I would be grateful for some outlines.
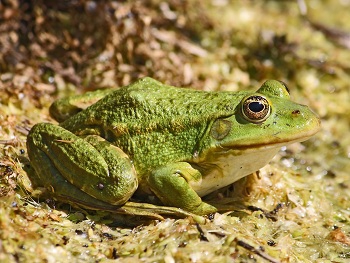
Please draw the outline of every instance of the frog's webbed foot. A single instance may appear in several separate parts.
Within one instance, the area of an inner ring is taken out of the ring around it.
[[[39,181],[42,186],[50,190],[57,197],[61,200],[75,199],[82,203],[96,202],[99,200],[114,205],[119,205],[125,203],[131,196],[137,188],[137,176],[131,163],[126,154],[119,149],[103,139],[97,136],[89,136],[83,139],[66,130],[61,127],[46,123],[41,123],[34,126],[31,130],[28,136],[27,143],[29,158],[38,178],[34,181]]]
[[[201,180],[201,175],[199,171],[195,169],[189,164],[185,162],[179,162],[177,163],[169,164],[155,170],[148,178],[148,182],[151,189],[164,204],[180,208],[198,215],[204,215],[218,211],[214,206],[204,202],[202,200],[195,191],[191,188],[190,184],[195,183]]]

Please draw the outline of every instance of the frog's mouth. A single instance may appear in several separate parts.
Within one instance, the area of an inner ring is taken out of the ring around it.
[[[232,142],[227,142],[223,141],[220,146],[228,150],[250,150],[248,149],[254,150],[264,148],[262,149],[276,148],[288,145],[293,143],[302,142],[307,140],[314,135],[320,130],[320,120],[315,118],[312,122],[313,122],[309,129],[299,132],[285,134],[283,131],[272,134],[268,137],[267,134],[265,139],[261,139],[261,137],[254,138],[247,140],[236,140]]]
[[[286,140],[276,137],[275,137],[269,141],[265,142],[254,143],[242,145],[240,144],[228,145],[224,145],[225,148],[241,150],[253,149],[264,148],[266,149],[271,148],[275,148],[285,146],[293,143],[302,142],[307,140],[315,134],[314,132],[313,134],[312,134],[308,136],[299,137],[291,139]]]

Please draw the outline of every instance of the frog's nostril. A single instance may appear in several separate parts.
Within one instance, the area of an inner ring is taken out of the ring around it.
[[[293,110],[292,113],[292,115],[299,115],[301,113],[300,110]]]

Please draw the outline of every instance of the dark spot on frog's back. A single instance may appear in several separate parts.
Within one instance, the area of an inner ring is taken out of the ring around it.
[[[104,184],[103,183],[99,183],[98,182],[97,187],[99,190],[103,190],[104,188]]]

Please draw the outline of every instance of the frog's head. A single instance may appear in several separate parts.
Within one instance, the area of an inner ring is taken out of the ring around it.
[[[284,83],[274,80],[267,80],[255,93],[245,94],[237,105],[234,114],[228,117],[215,120],[210,131],[211,140],[215,140],[215,145],[226,149],[245,150],[260,148],[279,147],[293,142],[304,141],[320,130],[320,120],[307,106],[298,104],[290,100],[289,91]]]

